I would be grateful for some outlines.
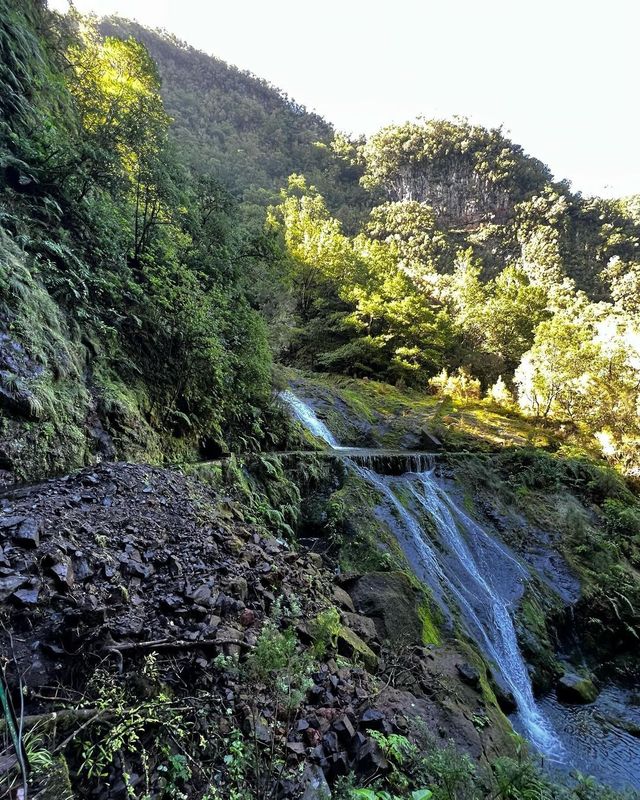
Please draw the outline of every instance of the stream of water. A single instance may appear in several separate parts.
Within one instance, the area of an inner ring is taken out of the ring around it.
[[[514,725],[550,761],[565,769],[574,766],[618,786],[637,784],[640,778],[632,779],[633,765],[640,766],[640,741],[629,734],[611,734],[612,724],[606,731],[599,723],[598,711],[581,709],[578,715],[549,698],[539,702],[535,701],[527,667],[518,644],[512,616],[530,573],[506,546],[493,537],[457,504],[436,476],[433,468],[396,475],[381,475],[364,465],[361,459],[350,462],[351,468],[376,491],[381,499],[377,512],[396,537],[417,577],[429,586],[437,603],[450,623],[457,622],[477,644],[491,665],[496,679],[512,694],[517,704]],[[281,395],[298,420],[333,449],[346,451],[307,403],[288,391]],[[607,755],[599,752],[602,746],[610,746],[616,758],[625,768],[621,770],[607,761]]]

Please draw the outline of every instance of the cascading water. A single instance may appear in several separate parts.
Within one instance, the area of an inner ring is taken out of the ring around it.
[[[296,419],[315,436],[323,440],[331,447],[335,449],[342,449],[331,432],[323,422],[318,418],[313,409],[301,400],[290,390],[281,391],[279,396],[291,409]]]
[[[516,701],[521,725],[531,742],[542,752],[554,760],[562,760],[562,747],[551,726],[536,706],[526,665],[520,652],[510,611],[522,591],[527,572],[505,546],[495,540],[457,506],[437,481],[432,470],[391,477],[380,475],[351,461],[352,468],[379,493],[383,500],[379,511],[391,526],[417,576],[431,587],[436,600],[450,621],[455,611],[459,612],[463,626],[495,667],[501,680],[511,691]],[[333,435],[310,407],[288,390],[280,395],[299,421],[334,449],[342,449]]]
[[[455,610],[459,611],[462,625],[496,669],[500,679],[512,693],[517,704],[517,713],[523,729],[535,747],[553,760],[561,760],[562,747],[551,726],[537,708],[526,666],[520,651],[510,611],[514,601],[520,596],[527,573],[507,549],[492,538],[454,503],[437,481],[432,470],[395,477],[382,476],[356,466],[358,474],[377,489],[397,519],[394,532],[417,576],[431,588],[437,601],[450,620]],[[405,495],[403,504],[397,495]]]

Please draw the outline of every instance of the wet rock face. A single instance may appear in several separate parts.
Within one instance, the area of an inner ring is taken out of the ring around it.
[[[477,689],[480,685],[480,675],[478,670],[473,666],[467,662],[463,662],[455,665],[462,681],[466,684]]]
[[[381,640],[387,640],[396,645],[421,644],[423,624],[417,612],[418,604],[415,590],[405,574],[398,572],[376,572],[348,580],[344,587],[349,593],[357,611],[373,619]]]
[[[41,376],[43,372],[42,366],[29,356],[23,347],[8,331],[8,321],[0,317],[0,374],[18,376],[22,379],[15,384],[7,385],[7,381],[0,381],[0,409],[4,409],[10,413],[17,414],[31,420],[35,418],[32,404],[33,394],[25,386],[31,381]]]
[[[498,705],[503,712],[508,715],[517,711],[517,703],[511,690],[502,686],[493,679],[491,679],[490,684],[496,698]]]

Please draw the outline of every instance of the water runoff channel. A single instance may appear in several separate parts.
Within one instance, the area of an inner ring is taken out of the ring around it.
[[[527,738],[551,769],[567,772],[574,769],[617,787],[640,786],[640,740],[610,722],[623,709],[628,722],[640,724],[640,705],[635,708],[623,691],[610,687],[589,707],[563,706],[550,696],[539,702],[534,696],[529,673],[518,643],[513,615],[530,575],[529,569],[502,543],[467,514],[449,493],[427,457],[408,462],[416,467],[399,475],[380,475],[367,465],[366,450],[342,446],[309,404],[287,389],[280,396],[297,420],[314,435],[343,456],[350,468],[376,491],[380,501],[376,513],[393,532],[416,576],[429,587],[442,612],[449,621],[458,620],[492,666],[496,678],[514,697],[518,708],[511,720],[515,729]]]

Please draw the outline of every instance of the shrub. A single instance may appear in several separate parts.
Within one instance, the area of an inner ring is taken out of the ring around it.
[[[487,399],[492,401],[497,404],[508,408],[513,407],[515,403],[513,395],[500,375],[497,380],[487,391]]]
[[[290,627],[282,631],[278,629],[273,621],[268,621],[263,628],[253,651],[247,661],[247,670],[251,677],[273,689],[279,701],[290,711],[298,708],[312,684],[309,676],[313,669],[314,663],[309,653],[298,651],[298,643],[294,630]]]
[[[441,373],[428,381],[428,385],[434,394],[444,397],[450,397],[457,400],[478,400],[481,396],[481,385],[479,380],[473,376],[463,368],[459,368],[455,373],[449,374],[445,368]]]

